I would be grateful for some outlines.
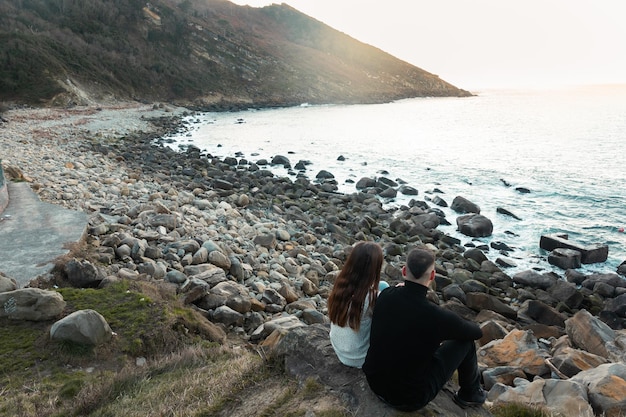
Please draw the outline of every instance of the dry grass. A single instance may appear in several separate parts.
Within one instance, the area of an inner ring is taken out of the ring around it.
[[[209,322],[200,313],[184,305],[170,288],[150,280],[121,281],[100,289],[77,289],[64,285],[63,261],[60,258],[54,281],[37,282],[37,286],[48,289],[55,283],[67,303],[66,313],[87,308],[96,310],[103,315],[117,335],[103,346],[92,347],[50,341],[48,334],[52,322],[13,322],[0,319],[0,416],[15,417],[36,417],[191,416],[195,417],[222,416],[303,416],[309,410],[322,417],[335,417],[347,415],[339,400],[313,381],[299,387],[284,374],[281,365],[260,355],[241,340],[224,340],[219,326]],[[72,248],[72,257],[89,258],[89,247],[82,244]],[[148,358],[143,367],[136,364],[136,357]]]
[[[176,416],[182,417],[283,416],[304,416],[309,410],[322,417],[344,417],[349,415],[339,400],[327,392],[325,387],[312,380],[299,386],[286,376],[279,365],[263,359],[255,351],[239,346],[227,346],[199,344],[187,347],[176,353],[152,360],[142,367],[129,363],[119,371],[104,370],[88,375],[81,371],[74,377],[68,376],[64,383],[42,380],[3,394],[0,400],[0,415],[15,417],[106,417],[123,416],[127,417]]]
[[[505,404],[498,404],[493,406],[490,410],[495,417],[566,417],[541,407],[522,404],[509,403]]]
[[[160,359],[151,361],[141,368],[130,363],[118,372],[104,370],[85,378],[83,371],[78,378],[68,377],[65,383],[43,380],[23,385],[19,390],[3,390],[0,402],[0,415],[16,417],[71,416],[192,416],[203,410],[219,404],[225,396],[239,390],[258,375],[263,375],[263,362],[257,354],[239,347],[209,346],[196,345]]]
[[[146,417],[144,416],[194,416],[201,410],[212,407],[219,403],[223,397],[238,389],[256,374],[261,372],[262,362],[259,356],[249,350],[219,346],[208,349],[196,346],[184,350],[140,369],[136,367],[128,367],[104,383],[93,383],[82,389],[77,396],[78,404],[69,410],[69,415]]]

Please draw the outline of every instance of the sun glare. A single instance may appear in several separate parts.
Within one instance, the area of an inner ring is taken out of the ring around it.
[[[463,0],[445,0],[437,2],[390,0],[382,7],[380,1],[362,0],[284,0],[287,4],[363,42],[368,43],[462,88],[494,88],[507,87],[540,88],[588,84],[626,83],[626,26],[617,21],[625,10],[621,0],[608,0],[593,4],[584,0],[552,0],[548,1],[530,0],[513,7],[498,0],[482,0],[478,2],[467,2]],[[284,1],[252,0],[234,0],[236,4],[260,7]]]

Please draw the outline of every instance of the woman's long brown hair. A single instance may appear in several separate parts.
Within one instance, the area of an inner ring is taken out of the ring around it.
[[[342,269],[336,279],[328,300],[328,316],[333,323],[342,327],[347,325],[354,330],[359,330],[365,300],[369,293],[369,308],[373,309],[377,295],[383,258],[382,248],[374,242],[359,242],[352,250]]]

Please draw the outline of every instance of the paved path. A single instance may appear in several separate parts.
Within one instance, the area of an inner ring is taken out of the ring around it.
[[[6,275],[17,280],[19,287],[24,287],[33,279],[52,270],[54,259],[69,252],[68,245],[80,241],[86,231],[88,217],[86,213],[71,210],[41,201],[26,182],[16,183],[8,181],[8,187],[9,203],[5,210],[0,213],[0,271]]]

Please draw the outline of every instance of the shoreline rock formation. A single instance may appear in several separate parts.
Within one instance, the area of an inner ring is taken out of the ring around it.
[[[626,349],[624,298],[626,281],[617,274],[585,274],[568,269],[563,276],[530,270],[510,276],[477,248],[468,248],[436,229],[445,218],[425,201],[413,200],[408,206],[386,211],[375,194],[359,192],[348,195],[333,192],[332,182],[281,178],[254,163],[216,159],[191,146],[180,154],[158,143],[164,132],[176,128],[176,116],[157,120],[151,133],[120,138],[74,130],[48,131],[17,137],[26,149],[5,158],[8,164],[19,166],[33,180],[32,185],[43,199],[90,214],[87,242],[97,262],[78,258],[65,263],[64,279],[79,287],[102,287],[118,280],[160,280],[176,288],[178,296],[208,319],[245,340],[272,348],[292,332],[312,332],[327,323],[326,299],[353,243],[361,239],[379,242],[385,251],[383,278],[393,284],[400,280],[404,255],[413,247],[424,244],[437,252],[437,283],[430,299],[480,324],[485,334],[478,351],[485,381],[491,385],[490,399],[496,403],[514,401],[543,405],[557,412],[568,413],[574,397],[581,413],[614,413],[625,406],[622,395],[607,395],[607,381],[617,381],[616,390],[626,385],[623,371]],[[55,159],[39,159],[44,152],[55,152]],[[584,392],[589,402],[579,402]]]

